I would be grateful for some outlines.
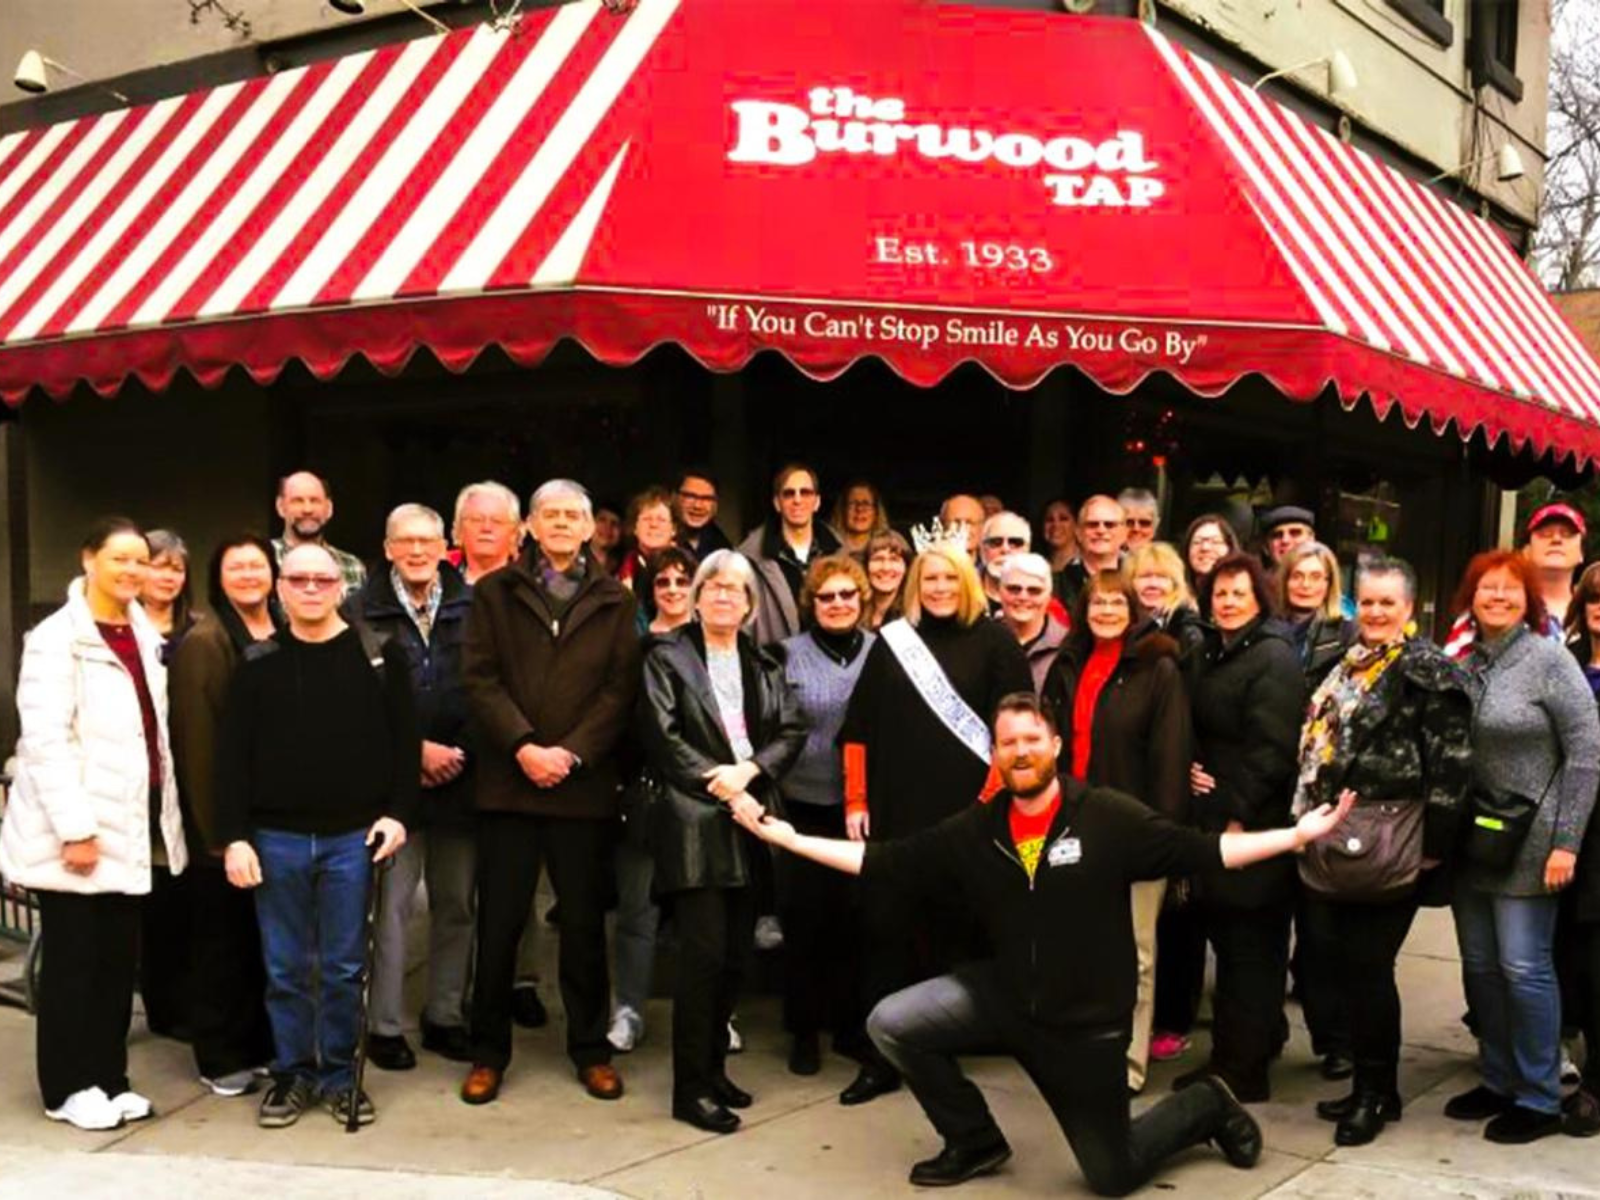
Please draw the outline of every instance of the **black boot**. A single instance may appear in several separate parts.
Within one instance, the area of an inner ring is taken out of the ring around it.
[[[1398,1096],[1386,1096],[1370,1092],[1361,1092],[1356,1094],[1354,1107],[1350,1113],[1336,1125],[1334,1139],[1337,1146],[1360,1146],[1374,1141],[1386,1124],[1400,1119],[1401,1108]]]
[[[1347,1095],[1333,1100],[1319,1101],[1315,1107],[1316,1115],[1321,1119],[1332,1122],[1343,1121],[1354,1113],[1362,1098],[1362,1094],[1354,1091]],[[1387,1122],[1398,1122],[1401,1118],[1401,1100],[1398,1094],[1390,1094],[1377,1098],[1384,1118]]]

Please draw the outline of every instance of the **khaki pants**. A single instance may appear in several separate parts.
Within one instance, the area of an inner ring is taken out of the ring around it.
[[[1137,882],[1131,886],[1132,919],[1137,955],[1137,993],[1127,1058],[1129,1088],[1141,1090],[1145,1083],[1154,1006],[1156,951],[1156,930],[1167,884],[1165,880]]]

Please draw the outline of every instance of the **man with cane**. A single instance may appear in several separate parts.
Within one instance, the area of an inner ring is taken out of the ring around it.
[[[320,1100],[342,1124],[371,1122],[376,1112],[355,1079],[366,975],[371,871],[402,848],[418,801],[421,748],[404,651],[338,616],[344,587],[337,561],[320,545],[300,545],[285,553],[278,589],[289,627],[250,649],[232,681],[217,756],[218,819],[228,878],[237,887],[255,889],[268,985],[266,1002],[274,1039],[273,1082],[259,1109],[258,1123],[265,1128],[287,1127]]]

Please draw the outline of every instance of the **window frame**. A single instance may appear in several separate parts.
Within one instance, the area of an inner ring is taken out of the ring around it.
[[[1455,35],[1454,24],[1443,13],[1445,0],[1387,0],[1387,4],[1441,48],[1448,48],[1453,44]]]

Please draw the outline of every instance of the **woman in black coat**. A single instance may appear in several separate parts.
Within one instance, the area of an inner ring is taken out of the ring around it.
[[[650,772],[658,787],[648,819],[657,893],[671,900],[677,937],[673,1027],[673,1116],[710,1132],[732,1133],[740,1120],[730,1109],[748,1107],[752,1098],[727,1078],[728,1030],[757,916],[751,884],[753,856],[767,851],[732,821],[730,804],[777,803],[776,782],[805,746],[806,724],[781,666],[740,631],[756,604],[753,569],[740,553],[726,549],[709,555],[695,575],[692,596],[697,621],[658,639],[646,656],[638,726]]]
[[[1153,623],[1141,617],[1135,588],[1120,571],[1103,571],[1092,577],[1073,605],[1072,631],[1046,678],[1042,694],[1055,709],[1065,757],[1073,776],[1090,784],[1121,790],[1173,820],[1185,822],[1189,811],[1190,713],[1178,662],[1179,646],[1171,637],[1145,627]],[[1128,1057],[1128,1084],[1133,1091],[1143,1090],[1152,1026],[1156,957],[1156,929],[1166,887],[1166,880],[1138,882],[1133,887],[1133,930],[1137,949],[1138,985]]]
[[[1278,568],[1279,607],[1293,631],[1292,640],[1301,657],[1308,691],[1316,688],[1340,660],[1358,635],[1356,623],[1344,617],[1344,600],[1338,563],[1331,550],[1317,541],[1300,543],[1287,553]]]
[[[1272,616],[1272,600],[1260,562],[1246,553],[1222,558],[1206,581],[1202,605],[1214,627],[1192,699],[1196,746],[1191,778],[1197,824],[1207,831],[1257,831],[1288,824],[1305,696],[1302,668],[1284,626]],[[1281,1048],[1294,875],[1293,861],[1277,860],[1203,878],[1201,888],[1207,931],[1217,962],[1211,1062],[1177,1080],[1180,1088],[1210,1073],[1223,1078],[1246,1103],[1269,1099],[1268,1064]]]
[[[1400,1002],[1394,964],[1420,904],[1447,900],[1445,885],[1464,794],[1470,779],[1472,705],[1464,673],[1427,639],[1405,637],[1415,601],[1415,577],[1407,563],[1380,558],[1363,569],[1358,590],[1359,643],[1344,655],[1313,694],[1301,738],[1299,779],[1293,807],[1302,812],[1349,788],[1359,797],[1342,841],[1310,848],[1299,862],[1305,897],[1305,925],[1318,948],[1305,987],[1334,996],[1343,1012],[1354,1060],[1354,1086],[1350,1096],[1317,1104],[1318,1116],[1338,1122],[1334,1138],[1338,1145],[1365,1145],[1401,1114],[1397,1078],[1401,1031]],[[1322,865],[1354,865],[1349,847],[1364,843],[1417,874],[1412,881],[1399,877],[1380,893],[1357,887]]]

